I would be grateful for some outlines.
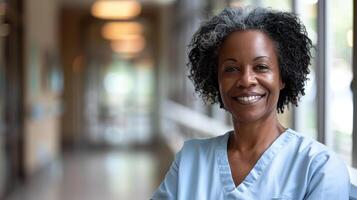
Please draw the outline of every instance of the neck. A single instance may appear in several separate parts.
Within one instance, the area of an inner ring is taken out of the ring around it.
[[[233,118],[234,128],[234,133],[231,139],[229,145],[231,150],[241,152],[250,152],[263,151],[267,149],[274,141],[285,129],[279,122],[277,118],[277,113],[273,113],[264,119],[259,120],[258,122],[244,123],[237,120]]]

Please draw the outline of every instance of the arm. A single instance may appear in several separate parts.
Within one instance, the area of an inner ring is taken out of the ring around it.
[[[177,199],[178,176],[179,163],[180,161],[181,152],[178,152],[175,157],[175,159],[171,165],[171,166],[164,179],[161,183],[157,190],[154,193],[152,197],[153,200],[172,200]]]
[[[349,196],[350,184],[349,175],[345,164],[334,155],[324,154],[316,156],[310,167],[311,171],[311,175],[308,187],[307,188],[307,192],[304,198],[306,200],[314,200],[318,199],[331,200],[348,200]]]

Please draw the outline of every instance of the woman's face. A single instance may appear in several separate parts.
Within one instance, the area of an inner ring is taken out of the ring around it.
[[[255,30],[233,32],[227,37],[219,50],[218,65],[218,77],[220,94],[224,104],[224,108],[230,112],[236,121],[248,123],[258,121],[272,115],[276,115],[276,109],[280,91],[284,86],[281,80],[277,54],[273,41],[265,33]]]

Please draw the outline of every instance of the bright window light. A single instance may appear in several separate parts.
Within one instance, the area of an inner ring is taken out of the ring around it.
[[[105,89],[111,97],[112,96],[117,97],[117,96],[128,95],[128,94],[133,88],[133,84],[131,79],[128,74],[124,73],[111,73],[107,74],[104,81],[104,85]]]
[[[353,47],[353,32],[351,28],[350,30],[348,30],[347,34],[346,38],[347,36],[347,42],[349,47]]]

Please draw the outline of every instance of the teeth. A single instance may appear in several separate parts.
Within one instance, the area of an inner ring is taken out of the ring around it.
[[[253,103],[257,101],[262,97],[260,96],[245,96],[241,97],[236,97],[236,101],[237,99],[240,103],[247,104]]]

